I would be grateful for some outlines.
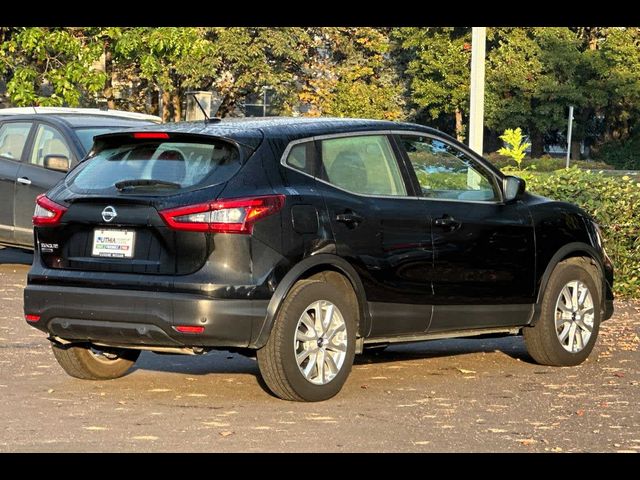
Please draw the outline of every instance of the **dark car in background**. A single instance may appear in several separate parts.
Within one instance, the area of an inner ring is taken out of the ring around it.
[[[0,109],[0,245],[33,248],[32,216],[36,197],[60,181],[69,169],[76,165],[89,151],[93,142],[93,136],[116,129],[148,126],[159,122],[160,118],[149,115],[111,110],[34,107]]]
[[[265,384],[282,399],[316,401],[333,397],[346,381],[356,353],[394,343],[484,335],[523,335],[528,351],[537,362],[550,365],[575,365],[585,360],[594,346],[600,323],[613,315],[613,267],[603,247],[599,226],[580,207],[526,193],[523,179],[507,176],[458,141],[436,130],[413,124],[370,120],[282,118],[276,119],[171,124],[99,135],[88,157],[37,202],[34,219],[37,248],[24,293],[25,321],[48,334],[56,359],[69,375],[85,379],[108,379],[125,375],[143,350],[165,353],[201,354],[216,348],[256,354]]]

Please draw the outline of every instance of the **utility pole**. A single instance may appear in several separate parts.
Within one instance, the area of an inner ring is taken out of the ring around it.
[[[263,87],[263,117],[266,117],[266,110],[267,92],[267,87]]]
[[[566,167],[568,170],[570,163],[571,143],[572,131],[573,115],[574,107],[572,104],[569,108],[568,126],[567,137],[567,146],[566,163]]]
[[[486,40],[486,27],[472,27],[472,45],[470,99],[469,134],[469,147],[479,155],[483,155],[483,135],[484,113],[485,62]]]

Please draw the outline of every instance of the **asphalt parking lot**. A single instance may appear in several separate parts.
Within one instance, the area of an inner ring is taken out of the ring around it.
[[[64,451],[109,452],[141,451],[270,452],[491,452],[640,452],[640,302],[617,302],[615,317],[604,324],[596,348],[587,363],[574,368],[553,368],[532,364],[520,338],[448,340],[393,347],[384,352],[358,357],[346,386],[336,398],[322,403],[306,404],[281,401],[268,394],[259,379],[256,361],[223,351],[195,357],[143,353],[132,374],[109,382],[80,381],[67,376],[55,361],[44,335],[23,321],[22,298],[30,256],[19,251],[0,250],[0,452]]]

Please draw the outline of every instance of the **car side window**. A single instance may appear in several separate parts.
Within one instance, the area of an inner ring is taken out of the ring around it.
[[[48,155],[64,156],[71,160],[71,153],[66,141],[58,130],[47,125],[42,124],[38,126],[29,162],[34,165],[44,166],[44,158]]]
[[[314,142],[306,142],[304,143],[295,144],[290,150],[286,159],[286,164],[295,169],[311,175],[315,175],[314,166],[314,157],[313,153],[314,147]]]
[[[424,136],[402,135],[398,137],[402,147],[405,151],[412,165],[424,197],[431,198],[451,199],[465,201],[494,201],[500,199],[490,172],[486,171],[474,160],[464,152],[445,142]]]
[[[24,147],[32,125],[32,122],[13,122],[3,124],[0,128],[0,156],[19,161],[21,158]]]
[[[364,135],[327,139],[322,141],[322,178],[337,187],[359,194],[389,196],[407,196],[407,191],[399,167],[388,138],[384,135]]]

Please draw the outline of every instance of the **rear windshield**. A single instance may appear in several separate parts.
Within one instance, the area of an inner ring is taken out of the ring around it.
[[[240,167],[239,153],[235,146],[223,141],[213,141],[209,143],[182,142],[155,140],[107,147],[80,164],[67,179],[67,185],[74,190],[86,192],[112,191],[119,182],[133,182],[140,180],[159,181],[155,188],[164,188],[162,182],[184,189],[202,184],[207,186],[221,183],[226,181],[237,172]]]

